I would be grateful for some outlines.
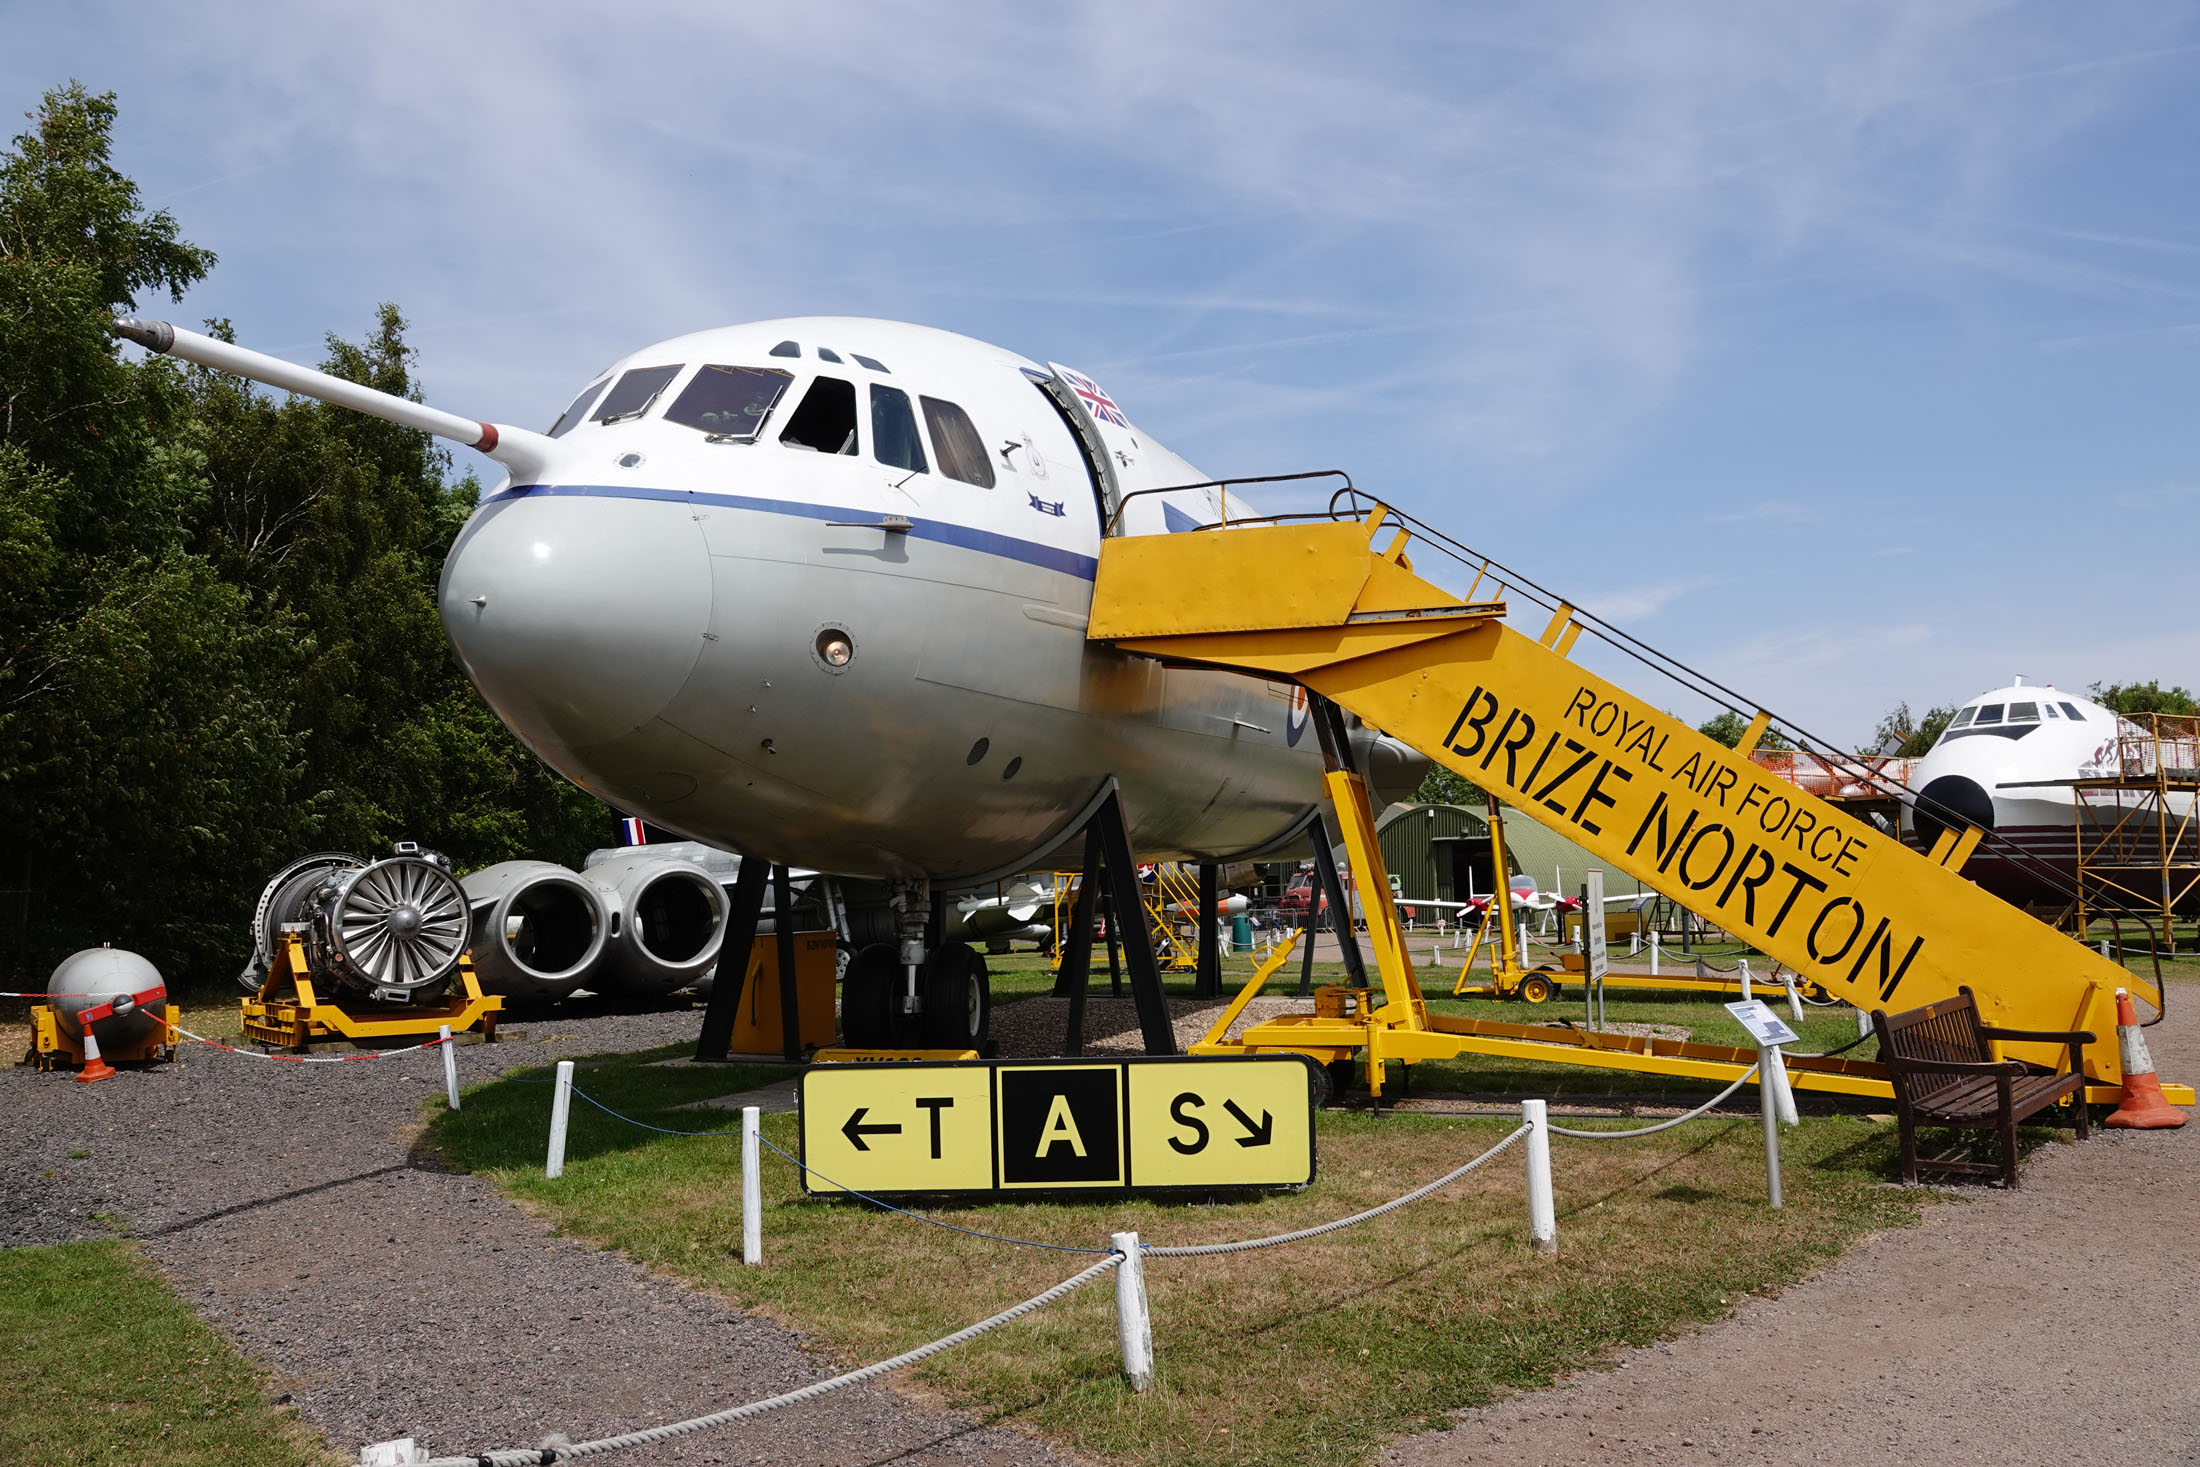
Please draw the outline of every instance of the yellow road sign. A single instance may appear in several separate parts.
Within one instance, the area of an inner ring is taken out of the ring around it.
[[[808,1069],[801,1079],[802,1150],[806,1190],[817,1193],[847,1190],[901,1192],[992,1190],[994,1177],[991,1078],[986,1066],[951,1064],[830,1065]]]
[[[799,1089],[806,1191],[902,1194],[988,1191],[1161,1190],[1302,1186],[1315,1178],[1310,1065],[1298,1054],[1243,1057],[1135,1057],[1119,1059],[829,1065],[805,1070]]]
[[[1314,1145],[1306,1063],[1271,1063],[1223,1058],[1165,1065],[1130,1065],[1127,1074],[1131,1171],[1142,1187],[1297,1186],[1312,1181]],[[1296,1056],[1270,1056],[1271,1060],[1294,1060]]]

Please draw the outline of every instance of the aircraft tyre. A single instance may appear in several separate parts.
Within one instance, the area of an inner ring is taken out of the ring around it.
[[[968,943],[952,942],[940,945],[927,961],[922,976],[925,1011],[922,1016],[924,1045],[936,1048],[981,1049],[991,1026],[989,976],[983,959]]]
[[[897,951],[892,943],[875,943],[862,947],[848,961],[843,979],[841,1020],[843,1043],[853,1048],[881,1048],[895,1044],[894,1000],[901,974]]]

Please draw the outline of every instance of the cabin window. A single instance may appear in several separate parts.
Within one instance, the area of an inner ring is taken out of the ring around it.
[[[548,436],[561,437],[586,419],[588,407],[609,382],[608,376],[591,384],[578,395],[550,428]]]
[[[2016,702],[2008,705],[2008,721],[2012,723],[2021,722],[2040,722],[2039,705],[2035,702]]]
[[[2076,706],[2069,702],[2064,702],[2059,705],[2067,716],[2074,721],[2085,721],[2085,716]]]
[[[819,376],[812,383],[779,438],[783,445],[827,454],[854,455],[857,451],[857,418],[856,395],[853,384],[843,379]]]
[[[774,357],[789,358],[798,358],[800,354],[799,344],[791,340],[785,340],[772,347],[768,354]]]
[[[868,369],[884,374],[890,374],[889,369],[876,359],[859,353],[851,353],[854,361]]]
[[[1948,726],[1951,729],[1958,729],[1967,726],[1972,722],[1977,710],[1968,707],[1958,711],[1951,720]]]
[[[908,395],[899,389],[873,384],[871,388],[871,425],[874,455],[880,463],[917,472],[927,472],[927,463]]]
[[[782,369],[758,369],[736,366],[704,365],[665,413],[666,420],[702,430],[713,441],[755,441],[765,420],[791,382],[792,374]]]
[[[1979,708],[1976,723],[1981,726],[1986,725],[1999,724],[2003,721],[2006,705],[2001,704],[1983,705]]]
[[[949,477],[987,489],[993,488],[996,481],[983,442],[970,418],[960,405],[923,395],[920,400],[934,451],[938,458],[941,472]]]
[[[682,369],[679,364],[629,370],[620,377],[593,413],[594,421],[608,423],[640,417]]]
[[[821,360],[841,365],[844,361],[838,353],[830,349],[822,347],[818,349],[817,354]]]

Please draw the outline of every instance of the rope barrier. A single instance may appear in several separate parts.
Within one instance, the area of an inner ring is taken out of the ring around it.
[[[848,1187],[818,1172],[791,1154],[760,1135],[762,1145],[778,1154],[800,1170],[874,1206],[928,1223],[944,1230],[1030,1248],[1086,1254],[1109,1254],[1114,1250],[1055,1244],[1016,1238],[952,1225],[929,1216],[896,1206],[881,1199]]]
[[[653,1428],[556,1448],[512,1449],[430,1460],[424,1467],[547,1467],[556,1462],[658,1443],[820,1398],[826,1394],[871,1380],[966,1343],[1038,1310],[1123,1264],[1123,1255],[1110,1250],[1107,1256],[1047,1290],[960,1331],[894,1357],[781,1395]]]
[[[1143,1250],[1149,1257],[1199,1257],[1261,1249],[1321,1236],[1386,1214],[1429,1195],[1482,1166],[1529,1133],[1532,1128],[1524,1123],[1480,1155],[1436,1180],[1379,1206],[1328,1223],[1266,1238],[1208,1245],[1148,1246]]]
[[[1583,1139],[1624,1139],[1650,1135],[1698,1118],[1731,1096],[1757,1074],[1759,1065],[1753,1066],[1724,1091],[1690,1112],[1650,1126],[1623,1131],[1581,1130],[1548,1123],[1548,1129],[1556,1134]]]
[[[440,1037],[415,1045],[397,1049],[368,1051],[350,1055],[330,1056],[310,1056],[275,1054],[238,1048],[201,1036],[178,1025],[170,1024],[176,1033],[193,1041],[243,1057],[266,1061],[298,1063],[347,1063],[388,1058],[435,1048],[449,1042]]]
[[[740,1129],[708,1131],[680,1131],[661,1127],[624,1115],[584,1092],[576,1085],[568,1085],[568,1092],[590,1103],[601,1111],[627,1124],[646,1130],[677,1137],[702,1138],[735,1136],[741,1134]]]

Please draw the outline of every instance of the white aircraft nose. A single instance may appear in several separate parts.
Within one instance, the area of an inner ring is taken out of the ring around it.
[[[712,609],[708,550],[690,508],[680,500],[599,497],[538,488],[484,505],[466,526],[446,563],[440,597],[443,622],[467,672],[493,709],[529,743],[578,750],[624,736],[653,719],[678,694],[701,652]]]

